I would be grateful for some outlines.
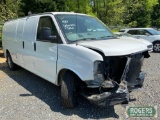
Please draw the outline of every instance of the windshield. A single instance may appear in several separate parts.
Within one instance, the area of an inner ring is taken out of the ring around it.
[[[149,32],[153,35],[160,35],[160,32],[154,29],[148,29]]]
[[[115,37],[109,29],[101,22],[97,19],[93,17],[82,15],[68,15],[64,14],[66,15],[56,15],[56,18],[64,34],[69,42],[73,42],[81,40],[89,40],[87,39],[94,40],[106,39],[110,38]]]

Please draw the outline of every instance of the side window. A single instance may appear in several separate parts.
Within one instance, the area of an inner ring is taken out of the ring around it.
[[[143,30],[138,30],[138,33],[136,34],[141,35],[145,35],[145,31]]]
[[[137,30],[130,30],[126,33],[128,33],[132,35],[137,35]]]
[[[145,30],[143,31],[145,31],[145,35],[152,35],[149,31]]]
[[[148,31],[144,30],[138,30],[138,33],[136,34],[141,35],[150,35],[150,33]]]
[[[58,33],[54,24],[51,17],[49,16],[44,16],[46,17],[41,17],[39,21],[37,33],[37,38],[40,42],[40,37],[41,39],[40,35],[41,37],[40,33],[43,27],[47,27],[51,29],[51,34],[52,36],[56,35],[57,37]]]

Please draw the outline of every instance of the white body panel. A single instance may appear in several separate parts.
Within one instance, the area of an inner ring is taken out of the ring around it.
[[[133,35],[135,36],[139,39],[143,39],[149,41],[149,42],[153,42],[157,40],[160,40],[160,35],[148,35],[150,36],[146,35]]]
[[[25,21],[23,33],[23,39],[20,41],[18,42],[22,43],[22,45],[21,43],[23,53],[20,50],[19,52],[23,54],[21,54],[19,54],[23,56],[23,59],[25,67],[26,68],[35,70],[34,61],[34,44],[33,44],[36,40],[36,35],[38,19],[37,17],[30,17],[25,20]],[[23,49],[23,41],[24,43],[24,47]]]
[[[23,52],[24,52],[22,44],[23,38],[24,27],[25,25],[26,19],[20,19],[19,21],[18,19],[18,23],[16,37],[17,43],[16,41],[17,49],[16,47],[17,53],[16,52],[17,59],[16,63],[18,63],[22,66],[24,67],[25,63],[24,65]]]
[[[6,23],[3,28],[3,47],[6,57],[6,48],[10,53],[12,57],[13,61],[13,62],[26,69],[49,81],[53,83],[55,82],[56,77],[56,73],[57,49],[57,44],[48,42],[42,42],[36,41],[37,32],[37,28],[39,19],[40,16],[30,16],[32,17],[28,17],[16,20],[9,22]],[[12,28],[19,28],[13,32],[12,31],[11,32]],[[36,51],[34,51],[34,43],[36,43]],[[16,22],[16,27],[11,25],[9,24],[15,24]],[[10,29],[9,31],[9,27],[13,27]],[[24,49],[23,46],[23,41],[24,43]],[[14,39],[14,40],[11,39],[15,38]]]
[[[34,55],[33,55],[34,57],[34,61],[33,59],[34,63],[35,69],[40,75],[42,77],[54,83],[56,80],[56,76],[57,60],[57,44],[53,43],[43,42],[36,41],[36,46],[37,46],[36,50],[37,49]]]
[[[93,66],[94,61],[99,60],[99,61],[103,61],[103,59],[101,55],[94,51],[89,49],[75,44],[69,44],[71,45],[62,44],[64,45],[59,45],[58,48],[58,66],[57,71],[60,71],[62,69],[68,69],[72,71],[78,75],[81,79],[82,80],[93,80],[93,70],[94,72]]]
[[[86,47],[98,50],[104,53],[106,57],[107,56],[119,56],[131,54],[137,52],[138,49],[138,52],[141,52],[148,49],[146,45],[143,44],[145,43],[140,42],[140,43],[134,40],[130,39],[130,40],[124,38],[120,38],[118,39],[102,40],[83,42],[79,42],[78,44],[83,46],[87,46]]]
[[[13,62],[26,69],[47,80],[55,84],[58,84],[57,79],[58,81],[58,75],[60,71],[64,69],[68,69],[72,71],[80,77],[82,81],[93,80],[94,78],[94,61],[103,61],[103,57],[97,52],[93,50],[89,49],[90,48],[98,50],[102,52],[107,56],[117,56],[126,55],[143,51],[147,51],[147,43],[133,40],[123,39],[124,40],[118,39],[103,40],[91,41],[79,42],[76,44],[67,44],[64,36],[54,16],[54,15],[60,13],[49,13],[51,14],[34,15],[36,16],[27,17],[7,22],[4,24],[2,38],[3,47],[5,55],[7,50],[10,52]],[[53,43],[49,42],[41,42],[36,40],[37,34],[37,29],[40,16],[50,16],[52,19],[55,25],[59,35],[62,41],[62,44]],[[72,14],[70,13],[62,13],[65,14]],[[24,41],[24,47],[22,46]],[[36,51],[35,48],[34,43],[36,46]],[[71,13],[74,14],[76,13]]]
[[[16,56],[17,50],[14,49],[17,48],[17,43],[16,45],[17,39],[16,38],[17,32],[16,31],[18,23],[18,22],[19,21],[15,20],[13,21],[12,21],[5,25],[5,27],[3,27],[3,31],[9,31],[7,32],[3,32],[2,37],[2,45],[3,47],[7,46],[7,48],[11,50],[12,58],[14,61],[17,61],[17,57]],[[7,51],[4,51],[4,55],[5,53]]]

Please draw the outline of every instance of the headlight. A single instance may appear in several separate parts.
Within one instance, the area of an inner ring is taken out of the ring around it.
[[[146,47],[150,50],[152,50],[153,49],[153,45],[149,45]]]

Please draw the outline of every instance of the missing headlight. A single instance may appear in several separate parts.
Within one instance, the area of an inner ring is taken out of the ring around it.
[[[103,63],[104,65],[103,61],[95,61],[94,64],[94,80],[90,82],[90,85],[93,85],[99,87],[97,86],[101,86],[100,85],[104,80],[104,74],[103,76],[104,71],[104,67]]]

